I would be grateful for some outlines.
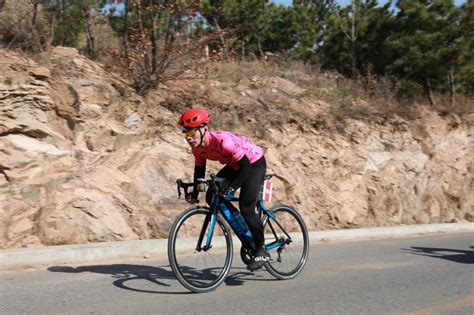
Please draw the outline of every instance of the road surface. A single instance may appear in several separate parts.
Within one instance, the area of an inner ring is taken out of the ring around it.
[[[173,276],[165,256],[131,261],[111,261],[71,266],[57,265],[38,270],[10,271],[0,272],[0,314],[118,314],[203,313],[237,313],[346,314],[474,314],[474,236],[470,234],[451,234],[397,239],[344,242],[318,243],[311,246],[309,259],[303,272],[295,279],[287,281],[276,280],[266,271],[251,273],[247,271],[236,253],[231,271],[224,284],[213,292],[202,294],[189,293]]]

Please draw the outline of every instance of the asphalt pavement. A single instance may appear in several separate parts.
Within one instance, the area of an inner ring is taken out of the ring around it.
[[[301,274],[290,280],[277,280],[264,268],[254,272],[249,272],[239,257],[235,255],[227,278],[216,290],[202,294],[194,294],[180,284],[168,264],[167,255],[154,256],[149,259],[137,258],[65,265],[60,264],[35,269],[0,272],[0,314],[218,314],[305,314],[332,315],[336,314],[353,315],[368,314],[407,315],[440,314],[474,315],[474,276],[472,272],[474,261],[474,233],[459,233],[433,234],[429,235],[364,240],[312,242],[307,262]]]

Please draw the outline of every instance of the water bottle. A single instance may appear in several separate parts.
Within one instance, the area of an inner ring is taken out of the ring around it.
[[[237,220],[237,218],[233,215],[225,204],[226,203],[222,203],[221,202],[220,207],[224,214],[227,219],[234,229],[237,234],[242,235],[244,234],[245,230],[246,229],[243,229],[241,225]]]
[[[233,215],[235,219],[238,223],[239,224],[242,231],[244,231],[245,236],[250,238],[251,239],[252,239],[252,235],[250,230],[244,219],[240,213],[239,211],[235,211]]]

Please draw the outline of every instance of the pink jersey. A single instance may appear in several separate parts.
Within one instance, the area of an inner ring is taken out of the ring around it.
[[[192,152],[195,158],[195,164],[198,166],[204,165],[207,160],[218,161],[222,164],[228,165],[237,170],[241,167],[236,163],[245,155],[247,156],[251,164],[260,159],[264,154],[264,150],[243,136],[237,135],[230,132],[222,131],[217,131],[213,132],[209,132],[209,142],[205,145],[203,147],[193,148]]]

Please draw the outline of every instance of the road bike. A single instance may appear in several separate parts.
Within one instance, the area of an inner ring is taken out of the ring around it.
[[[200,293],[214,290],[224,281],[230,270],[233,258],[233,242],[231,232],[231,228],[241,242],[240,257],[244,263],[248,264],[254,256],[255,246],[251,233],[237,208],[223,197],[223,192],[229,183],[224,179],[212,175],[210,180],[200,179],[196,183],[186,183],[177,179],[178,199],[183,188],[185,196],[189,195],[188,189],[192,186],[202,192],[210,190],[212,201],[209,206],[197,206],[187,209],[177,217],[170,231],[168,242],[168,257],[170,265],[178,281],[185,287],[191,291]],[[273,258],[264,265],[270,274],[279,279],[291,279],[297,276],[302,270],[307,260],[309,251],[309,240],[306,226],[300,214],[292,207],[281,204],[266,209],[262,195],[257,204],[258,214],[263,223],[265,236],[265,247]],[[269,173],[265,178],[266,182],[274,175]],[[238,201],[237,197],[231,201]]]

